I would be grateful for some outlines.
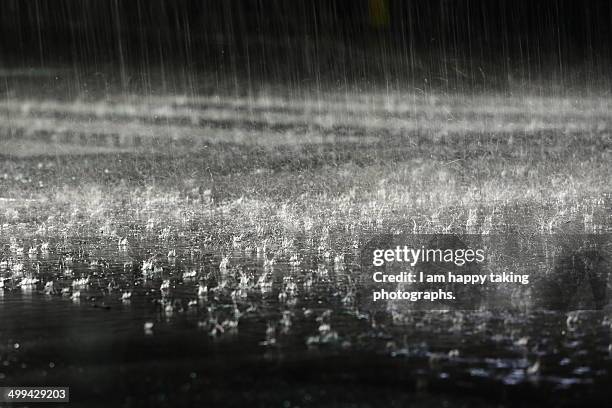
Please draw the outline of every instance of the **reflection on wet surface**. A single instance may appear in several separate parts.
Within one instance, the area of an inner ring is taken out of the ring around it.
[[[262,405],[284,402],[301,406],[319,406],[347,400],[341,389],[355,388],[356,406],[388,405],[387,397],[400,402],[406,392],[465,396],[468,405],[490,402],[532,401],[534,405],[562,401],[569,406],[579,400],[597,403],[605,400],[610,382],[612,314],[607,310],[547,311],[537,305],[533,286],[521,292],[497,288],[494,297],[511,299],[505,303],[482,303],[472,310],[417,310],[408,301],[372,305],[370,279],[356,249],[312,250],[295,241],[273,251],[265,248],[245,248],[237,237],[231,249],[222,253],[207,251],[206,245],[173,245],[169,250],[167,242],[130,239],[116,241],[97,237],[52,241],[29,250],[16,240],[5,242],[0,268],[3,288],[0,292],[1,381],[9,385],[70,385],[72,400],[89,404],[112,401],[128,405],[179,405],[205,401],[212,405],[239,405],[249,398]],[[523,245],[527,250],[515,254],[502,252],[518,246],[488,242],[493,259],[486,268],[508,268],[547,275],[564,263],[540,250],[553,244]],[[423,405],[447,402],[461,407],[465,401],[434,396],[422,400]],[[359,394],[369,387],[373,388],[367,396]],[[295,391],[281,391],[290,385]]]

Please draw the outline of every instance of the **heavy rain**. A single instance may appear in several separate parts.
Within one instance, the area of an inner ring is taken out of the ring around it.
[[[0,1],[0,368],[0,401],[10,405],[41,400],[25,388],[69,387],[69,396],[57,406],[110,407],[477,407],[610,406],[612,373],[612,76],[612,5],[605,1],[403,0],[58,0]],[[425,260],[409,253],[403,263],[399,247],[452,254],[462,261]]]

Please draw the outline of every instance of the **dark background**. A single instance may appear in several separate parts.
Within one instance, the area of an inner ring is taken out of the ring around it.
[[[0,5],[0,46],[1,66],[39,68],[58,66],[70,67],[76,75],[90,75],[101,72],[126,86],[156,75],[179,77],[186,81],[197,81],[204,76],[218,80],[231,78],[246,82],[335,83],[385,82],[392,85],[404,81],[423,86],[432,85],[450,88],[466,88],[552,81],[561,84],[607,84],[612,58],[612,3],[607,1],[477,0],[315,0],[225,0],[207,1],[159,0],[1,0]]]

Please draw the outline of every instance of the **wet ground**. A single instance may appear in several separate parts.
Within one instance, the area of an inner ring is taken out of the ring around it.
[[[607,406],[611,371],[610,257],[610,149],[608,101],[596,99],[482,97],[478,98],[324,95],[319,98],[240,98],[111,98],[95,102],[40,101],[8,95],[0,107],[2,159],[0,163],[0,381],[7,385],[69,385],[74,406],[274,406],[291,407],[450,406]],[[506,237],[488,242],[491,269],[527,273],[534,277],[534,288],[490,290],[464,310],[421,310],[399,302],[373,305],[361,251],[378,234],[462,234]],[[596,267],[577,271],[568,267],[573,259],[587,260]]]
[[[23,253],[15,243],[5,242],[2,269],[4,287],[0,297],[2,384],[71,386],[72,405],[105,406],[178,406],[199,403],[209,406],[370,406],[491,406],[572,406],[580,404],[606,405],[612,366],[611,342],[612,319],[606,310],[546,311],[533,308],[480,308],[473,310],[419,311],[398,302],[373,308],[356,250],[345,253],[343,259],[305,250],[296,252],[299,260],[281,256],[273,265],[265,253],[237,246],[225,255],[208,251],[205,245],[173,245],[171,254],[157,247],[160,242],[135,242],[125,245],[99,237],[52,241],[46,249]]]

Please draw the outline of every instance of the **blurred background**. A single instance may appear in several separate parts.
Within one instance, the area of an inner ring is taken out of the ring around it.
[[[0,67],[5,76],[44,75],[48,70],[61,68],[73,87],[98,88],[103,85],[144,92],[169,91],[207,92],[222,87],[238,93],[248,92],[263,84],[303,87],[385,86],[391,88],[439,89],[450,92],[519,89],[543,86],[556,92],[593,90],[600,92],[609,88],[609,69],[612,58],[612,4],[606,1],[486,0],[431,1],[411,0],[266,0],[189,1],[147,0],[5,0],[0,3]]]

